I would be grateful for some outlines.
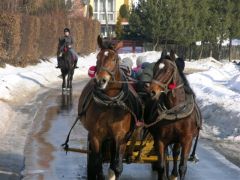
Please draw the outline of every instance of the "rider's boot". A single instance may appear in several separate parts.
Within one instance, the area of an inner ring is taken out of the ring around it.
[[[77,60],[75,60],[74,65],[75,69],[80,67],[77,66]]]
[[[61,60],[57,59],[57,63],[58,63],[56,67],[54,68],[60,68],[60,62],[59,61]]]

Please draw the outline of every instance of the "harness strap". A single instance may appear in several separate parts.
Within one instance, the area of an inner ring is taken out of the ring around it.
[[[157,110],[158,114],[157,120],[149,124],[141,123],[140,126],[142,126],[146,128],[148,128],[154,125],[163,120],[173,121],[184,118],[190,115],[192,115],[191,114],[196,106],[193,96],[192,94],[191,97],[186,101],[170,109],[168,109],[161,111]],[[188,110],[190,110],[185,113],[179,114],[179,108],[181,112],[182,111],[185,109],[185,111]]]
[[[65,141],[61,146],[63,147],[66,152],[66,155],[69,149],[69,145],[68,144],[70,136],[72,130],[75,126],[78,120],[80,120],[80,116],[86,113],[85,112],[84,110],[83,112],[79,113],[79,114],[75,120],[71,128],[70,129],[70,130]]]
[[[115,76],[113,75],[115,75],[115,71],[113,71],[111,72],[108,68],[104,67],[100,67],[100,70],[106,71],[108,73],[110,73],[108,74],[112,77],[111,78],[115,80]]]

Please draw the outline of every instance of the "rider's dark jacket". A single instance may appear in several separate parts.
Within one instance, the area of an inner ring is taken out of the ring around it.
[[[63,40],[64,40],[65,44],[65,45],[70,46],[68,45],[73,46],[74,41],[73,40],[72,36],[68,35],[70,36],[64,36],[60,39]]]

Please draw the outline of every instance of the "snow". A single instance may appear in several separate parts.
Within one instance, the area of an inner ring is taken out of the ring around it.
[[[208,68],[208,70],[188,75],[188,79],[196,94],[198,102],[200,106],[203,116],[204,121],[202,135],[205,137],[211,138],[215,137],[219,139],[235,141],[240,141],[240,93],[240,68],[232,63],[225,62],[221,64],[217,63],[215,64],[211,61],[202,60],[198,62],[201,69],[203,67],[200,63],[204,62],[204,68]],[[198,65],[195,61],[196,68]],[[190,65],[194,67],[193,63]]]
[[[186,70],[194,70],[194,73],[187,75],[189,81],[196,94],[197,100],[203,116],[203,129],[201,135],[204,137],[213,139],[226,140],[233,142],[240,142],[240,91],[240,74],[239,67],[233,63],[225,62],[219,62],[211,58],[199,60],[198,61],[186,62]],[[61,83],[61,79],[57,77],[60,75],[60,70],[55,68],[56,64],[56,58],[52,58],[48,61],[43,61],[37,65],[24,68],[18,68],[8,65],[4,68],[0,68],[0,119],[0,128],[1,134],[5,134],[3,130],[7,128],[11,118],[14,118],[14,112],[11,106],[13,102],[23,101],[43,87],[50,88],[53,83]],[[87,72],[89,67],[96,64],[96,52],[84,57],[79,57],[78,65],[79,69],[75,69],[74,80],[87,77]],[[152,52],[120,54],[120,58],[129,57],[133,60],[135,67],[137,56],[145,56],[148,62],[153,62],[160,58],[161,53],[152,51]]]

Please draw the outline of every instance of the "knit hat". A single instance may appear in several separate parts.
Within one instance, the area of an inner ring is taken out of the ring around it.
[[[139,56],[136,61],[136,65],[139,66],[143,65],[141,64],[145,62],[146,62],[146,57],[144,56]]]
[[[126,66],[130,69],[132,69],[133,63],[132,59],[128,57],[124,58],[120,61],[120,66]]]
[[[91,66],[88,70],[88,74],[90,78],[94,78],[95,76],[96,70],[96,66]]]
[[[128,57],[124,58],[120,61],[120,68],[126,72],[124,73],[131,74],[133,63],[132,59]]]
[[[145,81],[151,81],[153,77],[153,69],[155,65],[155,62],[153,63],[146,64],[145,68],[143,70],[141,75],[140,80]]]

